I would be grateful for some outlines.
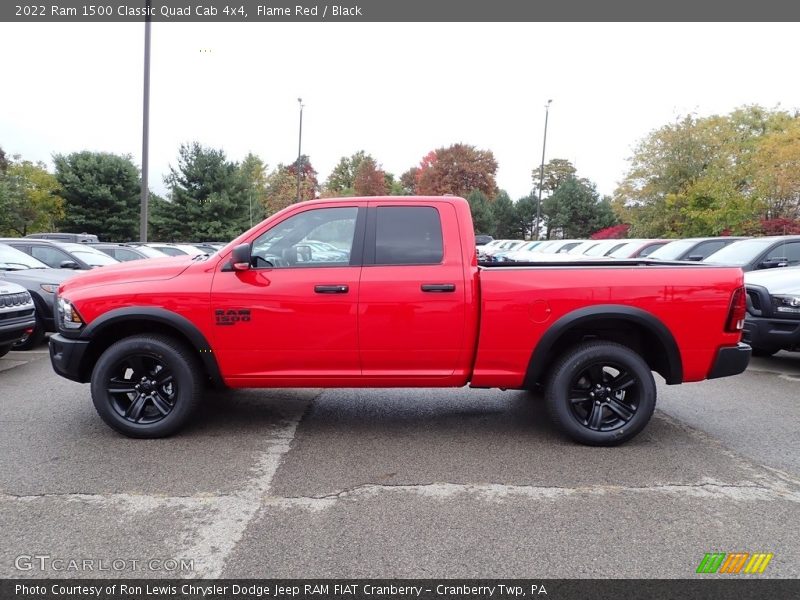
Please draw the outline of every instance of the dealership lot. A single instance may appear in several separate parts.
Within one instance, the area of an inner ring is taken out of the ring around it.
[[[754,359],[745,375],[676,387],[659,386],[660,401],[655,417],[645,432],[621,448],[580,447],[558,436],[548,422],[541,400],[524,392],[489,390],[254,390],[211,393],[199,416],[184,433],[166,440],[132,440],[117,435],[102,423],[92,408],[88,387],[61,379],[52,372],[43,348],[0,358],[0,526],[5,538],[0,548],[0,576],[5,577],[481,577],[696,577],[695,569],[706,552],[774,552],[764,577],[800,577],[800,450],[796,442],[800,414],[800,354],[780,353],[771,359]]]

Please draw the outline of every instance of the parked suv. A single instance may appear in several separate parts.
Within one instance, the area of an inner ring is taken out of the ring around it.
[[[743,341],[751,345],[755,356],[769,356],[780,350],[789,350],[800,351],[800,266],[766,271],[755,271],[744,274],[747,294],[747,313],[743,333]]]
[[[724,237],[691,238],[679,239],[662,246],[649,254],[648,258],[663,260],[675,260],[702,261],[710,255],[735,242],[746,238],[738,237],[722,236]]]
[[[35,324],[35,308],[30,295],[25,289],[18,285],[6,281],[0,280],[0,358],[8,353],[16,342],[32,331]]]
[[[19,285],[28,290],[36,308],[36,321],[34,329],[17,342],[14,346],[16,350],[26,350],[36,347],[42,340],[46,332],[51,332],[56,330],[54,318],[54,305],[55,293],[59,285],[76,274],[74,270],[64,269],[53,269],[34,258],[5,244],[0,243],[0,279]]]
[[[771,236],[742,240],[725,247],[706,258],[704,262],[722,265],[740,266],[745,272],[763,269],[800,265],[800,236]]]
[[[32,256],[52,268],[58,268],[88,270],[93,268],[110,264],[117,264],[119,261],[87,244],[81,243],[64,243],[28,238],[1,238],[0,242],[8,245]]]

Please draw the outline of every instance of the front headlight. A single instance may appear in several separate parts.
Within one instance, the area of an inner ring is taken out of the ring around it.
[[[57,305],[58,320],[61,327],[65,329],[72,330],[80,329],[84,324],[84,322],[79,314],[69,301],[63,298],[58,298]]]
[[[52,294],[56,293],[58,288],[58,284],[40,284],[40,288],[44,291],[48,293]]]
[[[800,315],[800,296],[796,295],[777,295],[773,297],[776,312],[787,314],[795,314]]]

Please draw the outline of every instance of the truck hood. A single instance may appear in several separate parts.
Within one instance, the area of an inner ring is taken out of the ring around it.
[[[744,274],[745,284],[749,284],[762,286],[768,290],[770,294],[791,294],[800,295],[800,267],[785,267],[779,268],[749,272]]]
[[[9,281],[17,283],[29,289],[36,288],[41,284],[59,284],[72,277],[76,276],[76,271],[71,269],[25,269],[4,271],[0,271],[0,278]]]
[[[119,283],[124,283],[164,280],[170,279],[180,274],[192,264],[192,257],[186,256],[145,259],[121,263],[117,265],[109,265],[82,272],[71,278],[58,289],[60,294],[67,293],[72,289]]]

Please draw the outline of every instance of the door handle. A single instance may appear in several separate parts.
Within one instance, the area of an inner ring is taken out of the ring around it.
[[[449,292],[454,292],[456,288],[455,284],[449,283],[451,284],[421,284],[421,291],[426,292],[442,293]]]
[[[349,286],[340,284],[341,285],[315,285],[314,289],[315,293],[326,294],[341,294],[348,293],[349,289]]]

